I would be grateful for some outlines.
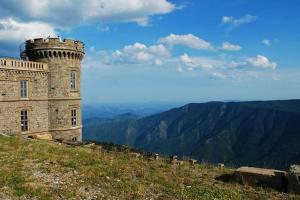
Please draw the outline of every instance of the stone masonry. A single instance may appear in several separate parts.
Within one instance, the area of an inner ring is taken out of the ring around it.
[[[84,45],[82,42],[68,39],[62,41],[58,38],[40,38],[26,41],[25,49],[21,54],[22,59],[0,58],[0,132],[12,135],[20,134],[25,135],[29,135],[49,133],[56,139],[74,140],[81,141],[82,137],[81,97],[80,82],[81,62],[84,56]],[[24,117],[20,116],[26,111],[26,122],[24,122]],[[22,86],[22,82],[26,81],[26,86]],[[26,97],[24,99],[24,92]]]

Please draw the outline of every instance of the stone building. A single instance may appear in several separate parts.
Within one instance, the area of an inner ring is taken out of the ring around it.
[[[68,39],[61,41],[60,38],[47,38],[45,39],[40,38],[26,41],[25,49],[21,54],[22,59],[0,58],[0,132],[12,135],[18,134],[27,135],[43,134],[50,133],[54,139],[78,140],[82,140],[81,94],[80,87],[80,82],[81,62],[84,56],[84,45],[82,42]]]

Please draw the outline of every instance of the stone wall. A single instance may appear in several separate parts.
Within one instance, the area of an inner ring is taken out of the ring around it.
[[[20,112],[24,109],[28,110],[29,126],[28,132],[22,134],[44,133],[49,132],[57,139],[77,140],[81,141],[82,137],[81,96],[80,86],[81,70],[81,64],[84,54],[84,45],[82,42],[68,39],[62,41],[58,38],[47,38],[45,39],[40,38],[26,41],[26,49],[21,55],[24,60],[5,58],[0,58],[0,131],[9,134],[17,134],[21,132],[21,127]],[[21,98],[20,87],[20,80],[28,80],[28,98]],[[77,125],[73,127],[71,119],[71,110],[76,108],[77,114]],[[76,88],[71,88],[71,72],[76,70]]]
[[[64,40],[62,41],[58,38],[49,38],[45,39],[40,39],[30,40],[26,42],[26,56],[32,61],[47,63],[49,70],[48,86],[49,108],[49,130],[54,138],[68,139],[74,139],[81,140],[82,136],[81,135],[82,120],[81,113],[81,93],[80,89],[81,69],[81,64],[84,54],[84,47],[83,42],[71,40]],[[72,127],[71,118],[71,109],[75,108],[77,111],[77,127]],[[76,89],[71,89],[71,72],[76,70]]]
[[[77,109],[77,127],[81,127],[82,126],[81,121],[82,121],[81,112],[81,101],[79,100],[52,100],[50,101],[49,102],[49,114],[50,112],[49,118],[50,124],[49,129],[52,130],[60,130],[73,129],[71,123],[71,109]]]
[[[49,86],[48,91],[49,99],[57,99],[76,98],[80,98],[81,96],[80,90],[81,66],[81,61],[76,59],[63,59],[58,57],[54,58],[45,58],[43,57],[35,60],[42,62],[46,62],[48,63],[49,71]],[[71,71],[75,71],[77,72],[76,83],[77,87],[75,91],[71,89],[70,78]]]
[[[48,100],[48,72],[25,71],[14,70],[10,70],[4,69],[0,67],[0,101],[17,101],[22,100],[20,97],[20,81],[23,80],[27,80],[28,82],[28,100]]]
[[[28,132],[24,132],[21,134],[42,133],[47,132],[49,127],[48,114],[48,73],[46,72],[26,71],[12,70],[2,69],[0,66],[0,132],[8,134],[17,134],[21,133],[20,116],[21,110],[28,109],[29,124],[29,128]],[[20,80],[28,80],[28,98],[24,99],[20,99]]]
[[[25,136],[26,134],[43,133],[48,133],[48,101],[21,101],[19,102],[0,102],[0,124],[1,132],[11,135],[20,134],[21,132],[20,117],[21,110],[25,109],[28,110],[29,124],[29,128],[28,132],[22,132]]]

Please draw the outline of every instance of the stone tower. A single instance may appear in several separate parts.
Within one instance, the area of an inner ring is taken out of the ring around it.
[[[48,97],[49,131],[55,139],[60,139],[75,140],[82,141],[82,125],[81,102],[80,80],[81,70],[81,62],[84,56],[84,46],[83,42],[67,39],[61,41],[60,38],[46,38],[48,39],[40,38],[26,41],[25,50],[22,54],[23,59],[25,58],[30,61],[40,62],[48,64]]]

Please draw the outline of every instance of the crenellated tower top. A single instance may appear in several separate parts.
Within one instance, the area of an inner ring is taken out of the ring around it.
[[[34,60],[37,58],[56,58],[77,59],[82,60],[84,56],[84,43],[80,41],[70,39],[66,39],[62,40],[59,38],[38,38],[31,40],[27,40],[25,46],[25,50],[22,54],[23,59],[27,58],[26,57],[30,60]]]

